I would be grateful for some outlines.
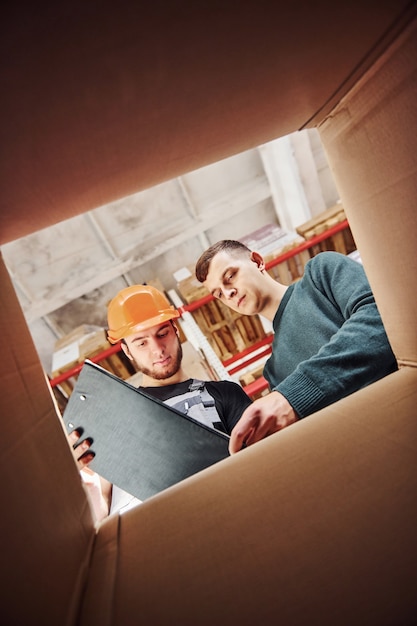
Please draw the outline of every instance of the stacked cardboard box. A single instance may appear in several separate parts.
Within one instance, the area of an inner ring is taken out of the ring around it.
[[[56,342],[52,360],[52,371],[51,378],[53,379],[67,372],[76,366],[81,364],[87,359],[92,359],[112,346],[107,339],[105,329],[94,326],[86,325],[81,325],[60,339]],[[127,379],[134,373],[134,369],[121,352],[109,355],[99,361],[99,364],[104,368],[123,379]],[[64,396],[68,398],[71,395],[73,387],[78,375],[75,375],[59,383],[59,387]]]

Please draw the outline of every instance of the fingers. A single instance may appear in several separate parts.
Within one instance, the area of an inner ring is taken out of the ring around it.
[[[246,440],[249,436],[252,429],[247,427],[244,423],[237,428],[237,426],[232,430],[229,442],[229,452],[231,455],[241,450],[245,445]]]
[[[67,437],[70,445],[73,448],[75,448],[77,443],[79,440],[81,436],[83,431],[81,429],[79,430],[75,429],[69,433]]]
[[[87,466],[94,458],[94,452],[89,449],[92,443],[92,438],[85,438],[84,440],[80,441],[83,431],[82,429],[74,429],[68,436],[68,441],[73,454],[74,459],[80,469]]]
[[[284,396],[278,392],[275,391],[255,401],[243,412],[242,416],[232,431],[229,442],[229,453],[234,454],[246,446],[251,445],[297,421],[298,418],[293,409]]]
[[[234,454],[243,448],[251,445],[276,432],[280,429],[277,423],[275,416],[270,416],[266,419],[263,419],[260,413],[257,413],[244,420],[240,420],[232,431],[229,442],[229,453]]]
[[[256,437],[256,433],[259,428],[260,416],[258,411],[249,411],[253,407],[249,407],[244,413],[232,431],[229,442],[229,453],[233,454],[237,452],[247,445],[251,445]]]
[[[275,416],[270,416],[269,419],[259,423],[258,427],[248,434],[248,436],[245,441],[246,447],[253,444],[280,430],[280,428],[277,423]]]
[[[75,456],[77,463],[80,467],[84,467],[88,465],[92,461],[94,457],[94,452],[89,449],[91,445],[91,441],[87,439],[82,442],[77,446],[75,450],[76,456]]]

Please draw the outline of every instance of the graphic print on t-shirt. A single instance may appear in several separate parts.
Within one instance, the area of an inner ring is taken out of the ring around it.
[[[190,386],[187,392],[164,400],[164,403],[187,415],[205,425],[223,432],[226,432],[216,409],[214,400],[207,391],[203,382],[194,380]]]

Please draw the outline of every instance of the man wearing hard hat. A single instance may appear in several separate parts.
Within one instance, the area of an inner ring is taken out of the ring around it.
[[[141,385],[147,393],[205,424],[218,429],[229,434],[239,419],[243,411],[251,402],[239,384],[228,381],[203,381],[191,379],[182,366],[182,349],[178,330],[175,321],[180,315],[161,292],[152,286],[142,285],[135,285],[121,290],[108,306],[108,339],[113,345],[122,340],[122,349],[126,355],[143,375]]]
[[[203,381],[191,378],[184,370],[182,364],[182,348],[175,320],[181,315],[169,302],[163,293],[149,285],[134,285],[121,290],[111,301],[108,306],[108,341],[114,345],[120,341],[124,352],[142,374],[141,388],[147,393],[208,426],[229,434],[251,401],[240,385],[230,381]],[[110,512],[129,508],[138,501],[118,488],[113,487]]]

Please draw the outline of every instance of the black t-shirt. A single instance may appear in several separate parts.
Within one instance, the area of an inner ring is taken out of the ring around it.
[[[205,381],[204,384],[209,395],[213,398],[215,407],[217,414],[221,421],[220,422],[212,420],[211,425],[217,429],[230,434],[233,428],[241,416],[243,412],[252,402],[240,385],[231,381]],[[146,393],[164,402],[169,401],[170,406],[175,406],[173,399],[179,396],[183,396],[187,398],[191,395],[190,390],[194,384],[193,378],[180,383],[157,387],[139,387]],[[186,412],[177,406],[176,409]]]

